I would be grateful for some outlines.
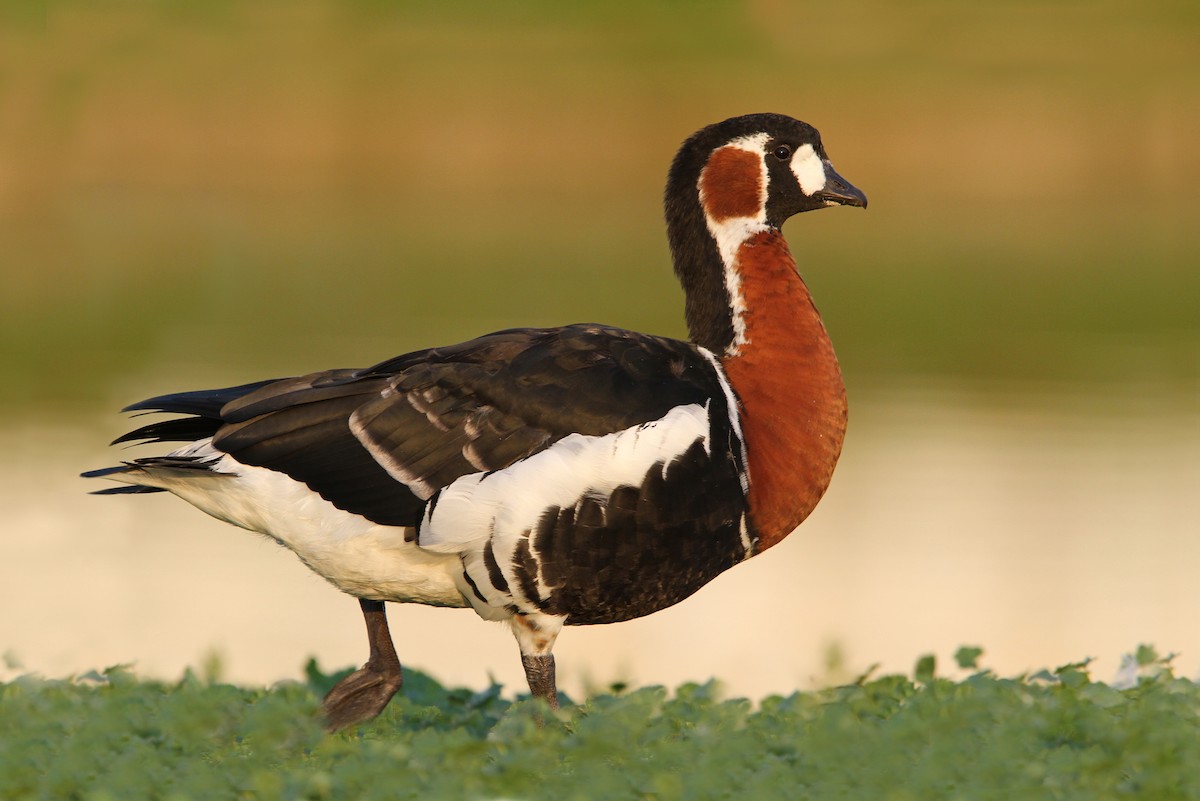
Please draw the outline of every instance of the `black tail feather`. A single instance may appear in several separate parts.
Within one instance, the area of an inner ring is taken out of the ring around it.
[[[111,444],[132,443],[143,444],[163,442],[191,442],[213,436],[222,425],[221,420],[210,417],[198,417],[194,416],[161,421],[146,425],[129,432],[113,440]]]
[[[148,493],[166,491],[159,488],[139,485],[122,485],[93,491],[88,494],[95,495],[108,495]],[[122,465],[88,471],[80,474],[84,478],[99,478],[108,477],[129,472],[137,467],[132,463],[123,463]]]
[[[241,397],[261,387],[279,380],[271,379],[227,388],[174,393],[154,397],[126,406],[122,411],[126,412],[139,411],[151,411],[187,414],[219,420],[221,408],[230,401]]]
[[[143,400],[125,407],[124,412],[163,412],[189,416],[150,423],[124,434],[113,441],[113,445],[124,443],[143,444],[167,442],[193,442],[214,436],[225,423],[221,416],[221,410],[229,403],[277,380],[273,379],[225,388],[167,394]],[[166,471],[183,471],[212,474],[214,459],[171,455],[136,459],[117,466],[88,471],[80,474],[84,478],[112,478],[121,474],[156,468]],[[94,495],[116,495],[152,493],[167,491],[159,487],[135,484],[110,487],[90,492]]]
[[[136,469],[150,469],[157,468],[161,469],[180,470],[203,472],[211,472],[216,460],[212,458],[205,458],[190,456],[175,456],[166,455],[135,459],[130,466]]]
[[[167,455],[142,458],[126,462],[119,466],[98,469],[84,472],[79,475],[83,478],[106,478],[125,473],[134,472],[157,468],[168,470],[194,471],[201,473],[213,473],[214,459],[191,456],[172,456]],[[90,494],[115,494],[162,491],[158,488],[136,485],[131,485],[95,491]]]
[[[107,488],[90,492],[91,495],[110,495],[133,494],[154,493],[167,491],[161,488],[137,485],[125,485],[121,486]]]
[[[116,474],[128,472],[131,466],[128,462],[119,466],[98,469],[84,472],[79,475],[83,478],[96,478],[107,477]]]
[[[167,394],[143,400],[125,407],[122,411],[147,413],[160,412],[191,415],[187,417],[156,422],[140,427],[113,440],[112,445],[126,443],[145,444],[163,442],[192,442],[213,436],[226,421],[222,419],[221,411],[227,404],[277,380],[271,379],[232,387]]]

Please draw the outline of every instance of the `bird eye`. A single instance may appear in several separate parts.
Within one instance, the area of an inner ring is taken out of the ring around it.
[[[788,160],[792,154],[792,150],[790,146],[786,145],[780,145],[774,149],[774,156],[778,158],[779,160],[784,161]]]

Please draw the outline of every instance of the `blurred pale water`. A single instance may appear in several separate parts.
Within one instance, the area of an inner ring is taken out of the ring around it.
[[[616,680],[668,684],[719,677],[732,693],[761,696],[850,678],[877,661],[888,671],[907,671],[920,654],[936,651],[944,667],[961,643],[985,646],[985,664],[1007,674],[1095,656],[1098,677],[1112,676],[1120,654],[1145,641],[1181,654],[1177,663],[1189,676],[1200,670],[1200,596],[1194,578],[1200,554],[1200,414],[1156,410],[1137,403],[1124,412],[1048,413],[1029,402],[999,409],[898,394],[889,403],[856,408],[846,449],[830,493],[807,524],[777,548],[721,577],[679,606],[642,620],[604,627],[567,628],[557,646],[562,688],[571,693]],[[168,495],[95,499],[76,471],[114,462],[100,445],[118,429],[105,420],[105,429],[9,431],[8,457],[0,481],[4,511],[0,550],[0,649],[24,665],[5,670],[59,676],[129,662],[142,674],[172,679],[216,650],[231,681],[268,683],[298,676],[304,659],[315,654],[327,668],[364,661],[365,640],[356,604],[310,573],[292,555],[256,536],[214,521]],[[448,682],[480,687],[492,676],[514,689],[523,687],[516,647],[506,628],[480,621],[469,611],[390,606],[390,618],[401,659]],[[831,671],[826,662],[835,644],[845,663]]]

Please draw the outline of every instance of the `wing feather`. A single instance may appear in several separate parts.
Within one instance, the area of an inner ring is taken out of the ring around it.
[[[390,525],[417,525],[423,505],[436,491],[466,474],[503,469],[572,434],[604,435],[660,418],[675,406],[702,402],[721,389],[703,357],[688,343],[590,324],[553,329],[512,329],[449,347],[409,353],[364,370],[336,370],[249,387],[250,391],[225,403],[219,415],[225,424],[214,435],[213,446],[240,461],[280,471],[302,481],[338,507]]]

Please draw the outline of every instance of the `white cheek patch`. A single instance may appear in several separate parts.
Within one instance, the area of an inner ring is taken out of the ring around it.
[[[810,144],[805,144],[796,151],[791,161],[791,168],[796,177],[801,189],[805,195],[811,196],[825,188],[826,182],[826,176],[823,161]]]

